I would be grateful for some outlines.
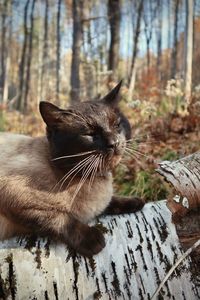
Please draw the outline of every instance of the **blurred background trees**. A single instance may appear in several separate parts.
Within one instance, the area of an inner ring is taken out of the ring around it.
[[[199,57],[200,13],[200,0],[182,0],[91,0],[86,1],[80,0],[0,0],[0,37],[1,41],[0,50],[1,63],[0,78],[0,102],[5,105],[16,109],[24,113],[35,108],[40,100],[51,98],[58,104],[80,101],[100,95],[114,82],[122,78],[128,91],[127,101],[132,101],[139,93],[142,97],[141,81],[147,84],[145,89],[154,87],[165,88],[168,80],[178,78],[185,79],[186,97],[190,100],[191,88],[200,84],[200,75],[198,71]]]
[[[38,103],[42,100],[50,101],[64,107],[72,103],[101,97],[122,78],[124,79],[121,93],[123,101],[121,103],[122,108],[128,116],[132,124],[137,150],[134,154],[135,159],[126,164],[126,170],[120,169],[116,175],[116,188],[128,194],[135,193],[146,198],[158,198],[154,191],[163,197],[165,191],[154,173],[155,159],[175,159],[183,155],[199,150],[200,144],[200,70],[200,0],[54,0],[0,0],[0,130],[6,130],[34,135],[39,135],[44,128],[38,112]],[[142,161],[137,158],[143,157]]]

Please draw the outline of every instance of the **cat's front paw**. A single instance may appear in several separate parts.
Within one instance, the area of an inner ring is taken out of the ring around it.
[[[88,257],[90,257],[100,252],[105,246],[105,240],[103,235],[100,231],[100,230],[94,227],[89,227],[88,225],[88,228],[84,235],[81,239],[79,245],[77,245],[77,252],[78,252],[82,255]]]
[[[145,203],[144,200],[137,197],[127,197],[113,196],[113,197],[108,207],[106,208],[105,213],[108,214],[120,214],[133,213],[137,211],[142,209]]]
[[[80,254],[87,257],[90,257],[100,252],[105,246],[105,240],[103,235],[101,231],[97,228],[88,226],[88,225],[81,222],[77,219],[75,218],[71,215],[69,219],[67,221],[63,229],[61,237],[64,242],[71,248]]]
[[[145,201],[143,199],[136,197],[130,197],[130,198],[125,200],[124,203],[124,210],[128,213],[134,212],[133,213],[142,209],[145,204]]]

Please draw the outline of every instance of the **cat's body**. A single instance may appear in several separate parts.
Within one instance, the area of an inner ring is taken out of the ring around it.
[[[115,117],[113,108],[107,108],[107,104],[85,104],[85,111],[83,115],[77,110],[63,111],[48,103],[43,103],[40,108],[43,118],[47,125],[48,139],[45,137],[33,138],[21,135],[0,133],[0,240],[16,235],[34,232],[41,234],[46,234],[59,238],[82,254],[88,256],[98,253],[105,245],[103,236],[99,230],[86,224],[90,220],[107,210],[108,213],[119,213],[135,211],[143,206],[143,202],[139,200],[122,199],[113,196],[112,177],[112,169],[118,163],[124,150],[126,137],[129,127],[125,130],[128,124],[125,118],[117,112]],[[113,129],[116,133],[113,143],[113,134],[110,129],[120,115],[123,129],[117,130]],[[89,127],[91,131],[92,125],[102,133],[94,134],[87,131]],[[96,113],[101,116],[91,116]]]
[[[65,190],[58,192],[59,185],[56,187],[58,180],[53,168],[51,166],[51,159],[48,146],[48,142],[46,137],[34,138],[16,134],[0,133],[0,147],[1,151],[0,160],[0,165],[4,167],[0,171],[0,183],[7,180],[8,182],[4,191],[6,199],[11,191],[10,184],[11,182],[13,187],[18,187],[20,194],[24,193],[25,198],[27,194],[27,187],[34,195],[34,191],[41,192],[49,201],[50,197],[55,204],[59,202],[63,211],[70,212],[80,220],[85,223],[103,212],[111,200],[113,192],[112,183],[112,175],[110,171],[105,176],[96,176],[93,183],[92,188],[89,188],[89,178],[80,190],[76,198],[76,201],[69,201],[71,200],[76,189],[78,180],[74,180],[70,186]],[[0,230],[0,239],[5,236],[5,232],[2,237],[1,229]],[[14,236],[16,233],[16,223],[14,226]],[[11,234],[12,231],[8,225],[8,230]],[[1,205],[3,201],[1,199],[0,206],[0,213],[1,211]],[[2,217],[0,216],[0,221],[2,225]],[[17,233],[20,234],[21,227]],[[8,146],[8,140],[9,142],[9,149]],[[2,228],[6,226],[1,226]]]

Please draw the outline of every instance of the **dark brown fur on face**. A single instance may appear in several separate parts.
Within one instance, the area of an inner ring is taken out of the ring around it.
[[[40,104],[41,114],[47,126],[47,137],[33,138],[21,135],[7,134],[0,134],[0,145],[1,153],[0,162],[1,166],[0,173],[0,238],[4,239],[16,235],[30,233],[35,233],[58,238],[84,256],[91,256],[101,251],[105,245],[103,234],[97,228],[88,226],[86,222],[103,213],[116,214],[134,212],[142,208],[144,204],[142,200],[135,198],[119,197],[113,196],[112,179],[112,171],[120,161],[126,146],[126,140],[130,138],[130,125],[127,119],[120,111],[118,107],[120,83],[105,97],[101,101],[93,102],[85,102],[78,106],[74,106],[64,110],[57,107],[52,104],[44,102]]]

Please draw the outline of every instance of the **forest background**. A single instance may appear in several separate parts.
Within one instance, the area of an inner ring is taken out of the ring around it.
[[[74,103],[91,99],[95,101],[111,89],[120,79],[124,79],[121,94],[122,98],[121,105],[122,109],[128,116],[132,125],[134,141],[129,155],[118,168],[115,175],[115,186],[116,192],[129,195],[135,194],[148,200],[164,199],[170,191],[168,187],[154,171],[160,160],[174,160],[199,150],[200,144],[200,0],[54,0],[0,0],[0,131],[10,131],[36,136],[44,134],[45,128],[38,111],[38,105],[41,100],[50,101],[63,107]]]

